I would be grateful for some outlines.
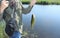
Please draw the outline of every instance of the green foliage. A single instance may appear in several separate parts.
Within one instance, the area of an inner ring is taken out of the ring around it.
[[[60,3],[60,0],[37,0],[37,2],[46,1],[50,3],[51,2],[56,2]],[[29,2],[31,0],[22,0],[22,2]]]
[[[30,2],[30,0],[22,0],[22,2]],[[37,0],[37,2],[40,2],[40,0]]]
[[[60,0],[37,0],[37,5],[38,3],[41,4],[41,2],[47,2],[49,4],[54,4],[52,3],[56,4],[60,4]],[[30,0],[20,0],[25,3],[26,3],[30,2]]]

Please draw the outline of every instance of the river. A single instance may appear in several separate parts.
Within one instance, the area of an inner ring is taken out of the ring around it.
[[[37,33],[37,38],[60,38],[60,5],[35,5],[31,11],[30,13],[25,15],[25,14],[22,15],[23,19],[24,29],[26,31],[31,31],[31,34],[35,33],[36,35]],[[35,14],[35,27],[34,25],[33,30],[30,30],[30,26],[31,16],[33,14]],[[27,7],[29,5],[24,5],[24,7]],[[32,38],[32,37],[31,36],[31,38]]]

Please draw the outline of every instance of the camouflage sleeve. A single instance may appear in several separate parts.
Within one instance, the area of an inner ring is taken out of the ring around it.
[[[30,4],[27,8],[24,8],[22,2],[20,0],[20,4],[22,8],[22,13],[25,14],[29,13],[33,7],[33,5],[31,8]]]
[[[30,4],[27,8],[24,8],[22,3],[21,0],[17,0],[15,1],[20,3],[16,3],[17,7],[15,8],[20,8],[21,9],[22,7],[22,10],[19,11],[22,11],[23,14],[26,14],[30,12],[33,6],[31,8]]]
[[[7,23],[9,21],[12,15],[12,11],[13,11],[9,6],[8,8],[4,10],[3,17],[3,18]]]
[[[28,8],[24,8],[22,5],[22,13],[26,14],[30,12],[32,9],[33,5],[32,7],[30,6],[26,7]]]
[[[9,7],[5,10],[9,15],[11,15],[13,10]]]

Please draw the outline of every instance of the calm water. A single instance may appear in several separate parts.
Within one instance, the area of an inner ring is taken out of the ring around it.
[[[60,38],[60,5],[35,5],[30,13],[25,15],[23,13],[23,18],[24,30],[25,30],[28,31],[26,30],[31,31],[31,33],[35,33],[39,36],[36,38]],[[31,30],[30,29],[30,22],[32,13],[33,15],[34,13],[36,17],[35,20],[35,26],[33,28],[35,29]],[[24,5],[26,7],[29,5]]]

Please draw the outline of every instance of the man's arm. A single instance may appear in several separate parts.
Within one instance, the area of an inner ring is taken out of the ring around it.
[[[25,9],[22,5],[22,13],[26,14],[29,13],[35,4],[36,2],[36,0],[31,0],[31,1],[28,7],[26,8]]]
[[[31,8],[30,4],[27,8],[24,8],[22,5],[22,13],[25,14],[29,13],[33,7],[33,5]]]

